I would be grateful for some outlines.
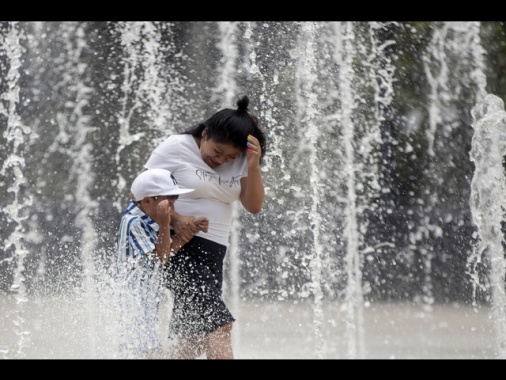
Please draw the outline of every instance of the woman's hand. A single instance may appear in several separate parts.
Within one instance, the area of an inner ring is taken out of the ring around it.
[[[193,218],[193,222],[197,227],[199,231],[208,233],[209,220],[205,217],[195,217],[197,218]]]
[[[240,179],[241,187],[240,200],[244,208],[249,212],[253,214],[256,214],[260,212],[265,198],[265,193],[260,165],[261,149],[259,141],[253,136],[249,134],[248,138],[246,156],[248,167],[248,176]]]
[[[260,164],[259,163],[262,151],[259,141],[253,136],[252,135],[248,135],[247,142],[246,159],[247,157],[248,167],[256,166]]]
[[[196,233],[200,231],[207,232],[208,230],[209,221],[207,217],[180,216],[177,219],[175,218],[172,219],[172,225],[176,233],[183,241],[187,242],[193,238]]]

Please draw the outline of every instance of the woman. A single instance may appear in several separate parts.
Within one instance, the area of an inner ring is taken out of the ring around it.
[[[145,165],[145,169],[160,168],[170,170],[180,186],[195,189],[192,193],[182,194],[171,214],[171,225],[175,233],[184,241],[188,241],[172,259],[167,271],[167,286],[172,291],[174,299],[173,311],[168,336],[176,342],[173,354],[175,358],[195,358],[203,354],[209,359],[234,359],[231,341],[231,331],[234,318],[222,299],[223,263],[228,245],[234,201],[239,200],[245,209],[252,214],[259,213],[264,202],[265,194],[260,165],[265,152],[265,135],[259,127],[259,119],[248,111],[249,99],[245,95],[237,103],[238,109],[222,109],[206,120],[181,134],[170,136],[154,150]],[[208,217],[208,232],[203,231],[192,221],[199,216]]]

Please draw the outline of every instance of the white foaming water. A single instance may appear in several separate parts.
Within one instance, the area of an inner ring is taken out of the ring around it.
[[[1,96],[7,105],[6,109],[1,102],[0,114],[6,117],[7,125],[4,135],[11,150],[11,152],[2,166],[0,173],[4,178],[8,176],[13,178],[12,185],[8,187],[7,191],[12,194],[11,203],[3,210],[15,225],[14,229],[8,236],[3,245],[4,250],[12,252],[16,265],[10,290],[14,295],[16,302],[16,308],[7,310],[4,315],[18,339],[11,352],[9,347],[0,343],[0,349],[5,353],[15,358],[22,358],[26,357],[25,349],[30,345],[31,337],[26,325],[26,308],[29,300],[24,281],[25,260],[30,253],[26,246],[26,232],[22,223],[29,216],[28,209],[32,203],[31,193],[26,190],[27,182],[23,172],[25,165],[24,150],[31,133],[31,128],[23,125],[18,110],[20,99],[18,82],[20,77],[22,51],[21,42],[22,35],[17,28],[17,24],[13,22],[8,32],[0,41],[0,50],[4,50],[5,54],[9,60],[10,66],[6,79],[8,91]]]
[[[122,210],[125,206],[128,195],[131,179],[123,176],[124,165],[127,166],[133,161],[132,152],[126,149],[147,138],[148,146],[155,147],[157,140],[151,141],[152,135],[149,131],[159,132],[164,131],[160,140],[175,127],[169,122],[172,118],[171,104],[172,94],[179,84],[177,78],[164,74],[162,58],[163,52],[160,41],[160,32],[154,24],[150,22],[129,23],[119,22],[117,28],[121,35],[121,43],[125,53],[123,60],[123,81],[121,85],[121,108],[117,115],[119,131],[119,144],[116,150],[115,157],[118,179],[118,186],[116,206],[118,210]],[[148,128],[141,130],[133,119],[137,114],[142,112],[142,120]],[[111,84],[116,80],[115,76],[111,78]],[[140,166],[135,170],[140,171]]]
[[[432,27],[434,31],[428,51],[422,56],[425,75],[429,85],[428,127],[425,132],[427,139],[427,154],[434,158],[423,172],[423,179],[431,183],[440,184],[444,182],[445,174],[440,171],[444,166],[439,164],[436,151],[445,151],[440,148],[445,145],[459,126],[455,119],[459,117],[459,101],[461,94],[471,82],[476,88],[476,99],[482,98],[486,88],[486,78],[484,73],[483,52],[479,35],[480,29],[480,23],[458,22],[435,23]],[[435,251],[433,247],[424,243],[427,238],[438,237],[442,236],[443,232],[439,223],[429,216],[435,210],[441,207],[442,198],[428,192],[428,196],[423,199],[423,213],[427,215],[421,218],[421,222],[415,231],[410,234],[410,238],[423,255],[424,277],[423,293],[421,297],[428,310],[435,301],[432,277],[433,271],[433,263],[439,253]],[[453,154],[446,154],[443,159],[449,162],[445,165],[451,166],[459,164],[452,162]],[[469,83],[456,81],[457,76],[469,79]],[[452,214],[446,214],[445,218],[452,219]]]
[[[309,149],[309,155],[307,165],[311,168],[309,180],[313,185],[321,182],[317,155],[318,137],[319,139],[318,127],[321,123],[321,116],[315,111],[319,108],[316,94],[313,90],[317,80],[316,69],[317,65],[315,51],[316,45],[315,40],[318,33],[318,26],[313,23],[303,23],[299,41],[300,46],[301,58],[298,63],[298,77],[300,81],[299,104],[304,106],[298,109],[299,119],[305,127],[305,140]],[[311,279],[308,289],[314,297],[314,319],[313,323],[316,341],[316,350],[319,358],[323,358],[324,341],[323,332],[323,313],[321,304],[323,297],[321,272],[322,274],[322,264],[323,248],[320,243],[321,217],[317,211],[321,204],[320,186],[311,186],[310,196],[311,202],[309,206],[309,227],[313,236],[313,246],[311,251],[306,253]]]
[[[477,267],[483,259],[490,263],[491,273],[488,285],[491,289],[491,296],[492,314],[499,341],[499,357],[506,360],[506,304],[505,285],[506,267],[504,258],[505,254],[503,246],[504,240],[502,225],[505,220],[506,198],[506,176],[504,172],[503,161],[506,154],[506,115],[503,100],[490,93],[472,109],[474,133],[470,155],[476,166],[471,185],[471,206],[473,221],[478,228],[479,239],[476,249],[469,261],[473,278],[477,279]],[[481,285],[478,279],[474,286]]]

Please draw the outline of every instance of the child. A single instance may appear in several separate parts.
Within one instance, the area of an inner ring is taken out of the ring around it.
[[[122,217],[119,229],[117,244],[117,263],[120,297],[119,296],[122,325],[120,351],[128,358],[151,358],[162,348],[157,333],[159,300],[163,288],[162,283],[163,266],[171,263],[170,259],[187,241],[175,234],[171,238],[170,223],[170,213],[179,195],[193,191],[193,189],[180,188],[170,171],[163,169],[152,169],[141,172],[134,180],[131,187],[132,200]],[[208,218],[196,217],[193,222],[202,232],[207,232]]]

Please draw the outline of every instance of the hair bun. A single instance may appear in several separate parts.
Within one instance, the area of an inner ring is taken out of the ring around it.
[[[237,101],[238,110],[241,111],[246,111],[248,110],[249,100],[248,96],[243,96],[242,98]]]

